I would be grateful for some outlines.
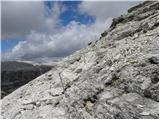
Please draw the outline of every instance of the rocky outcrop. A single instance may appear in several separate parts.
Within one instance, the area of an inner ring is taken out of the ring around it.
[[[50,66],[38,65],[34,66],[34,65],[22,62],[10,61],[6,62],[2,62],[1,65],[1,96],[2,98],[12,92],[16,89],[32,80],[48,71],[51,70],[52,67]]]
[[[127,14],[114,19],[110,28],[102,34],[102,37],[97,41],[89,44],[87,48],[76,52],[57,63],[55,67],[50,71],[37,78],[5,97],[2,101],[2,116],[5,118],[107,118],[116,119],[145,118],[152,119],[160,117],[158,109],[159,103],[159,81],[158,74],[159,62],[158,48],[159,50],[158,41],[159,34],[158,31],[159,21],[158,16],[159,14],[158,1],[151,1],[149,2],[145,2],[137,6],[130,9]]]

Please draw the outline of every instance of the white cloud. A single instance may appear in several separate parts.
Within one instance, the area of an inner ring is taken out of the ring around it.
[[[32,29],[38,29],[41,25],[45,19],[44,14],[44,6],[42,2],[7,2],[3,1],[2,4],[2,37],[5,38],[16,36],[21,34],[25,34],[25,33],[30,31]]]
[[[42,31],[44,30],[48,32],[50,30],[58,24],[58,18],[62,10],[61,5],[55,2],[53,9],[47,9],[47,7],[45,6],[43,1],[25,2],[19,1],[3,1],[2,4],[2,38],[4,39],[11,38],[19,36],[22,36],[29,33],[29,32],[34,30],[38,31]],[[49,16],[47,16],[48,11],[49,12],[52,14]]]
[[[51,13],[50,17],[46,19],[46,17],[42,24],[44,29],[43,31],[39,31],[32,28],[32,32],[30,34],[26,35],[25,41],[20,41],[12,50],[2,54],[3,60],[16,59],[18,58],[23,59],[29,59],[31,60],[39,58],[62,57],[70,54],[75,51],[84,47],[84,43],[88,43],[89,41],[93,41],[99,38],[101,33],[108,28],[111,22],[112,18],[121,14],[125,11],[131,6],[138,3],[128,2],[96,2],[82,2],[79,6],[79,12],[84,12],[88,14],[96,17],[96,19],[95,23],[88,25],[83,24],[73,21],[72,21],[66,26],[60,26],[56,27],[57,24],[59,24],[59,18],[58,20],[59,15],[63,12],[65,7],[58,4],[55,4],[52,10],[50,11]]]
[[[3,59],[18,59],[16,58],[30,59],[46,57],[62,57],[68,55],[73,52],[85,46],[89,42],[99,38],[100,36],[99,32],[104,30],[104,25],[99,23],[90,25],[86,25],[78,23],[79,22],[72,21],[71,23],[64,27],[62,27],[59,29],[57,29],[57,32],[53,34],[34,32],[33,32],[27,36],[26,40],[24,41],[19,42],[12,50],[7,53],[3,54]]]
[[[133,1],[135,2],[131,1],[84,1],[80,4],[79,9],[82,13],[88,13],[88,14],[96,17],[97,21],[99,21],[103,22],[107,20],[108,18],[112,17],[112,18],[120,15],[126,12],[128,8],[135,5],[141,1]]]

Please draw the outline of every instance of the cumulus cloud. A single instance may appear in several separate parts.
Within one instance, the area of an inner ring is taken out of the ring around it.
[[[27,59],[29,60],[39,58],[48,57],[46,58],[53,57],[63,57],[72,53],[73,52],[86,46],[88,42],[92,41],[99,38],[100,37],[99,31],[103,31],[104,29],[104,25],[99,23],[95,24],[88,25],[82,24],[78,22],[74,21],[71,22],[66,26],[59,29],[57,29],[57,32],[53,34],[44,33],[40,33],[35,31],[30,34],[27,36],[25,41],[20,41],[12,50],[7,53],[3,54],[3,59],[21,59]]]
[[[2,38],[5,39],[11,38],[19,36],[22,36],[29,33],[29,32],[34,30],[38,31],[49,30],[56,25],[57,25],[58,20],[57,20],[61,11],[61,8],[59,4],[57,3],[55,3],[53,9],[51,9],[51,10],[46,7],[42,1],[34,1],[30,2],[14,1],[3,1],[2,4]],[[50,12],[52,14],[49,16],[46,15]]]
[[[17,35],[24,34],[27,32],[28,32],[33,29],[38,29],[41,25],[45,19],[44,14],[44,6],[42,2],[7,2],[3,1],[2,4],[2,37],[5,38],[12,37]]]
[[[132,6],[136,5],[136,4],[140,2],[136,1],[93,1],[95,2],[91,1],[84,1],[79,5],[79,9],[82,13],[86,13],[90,15],[95,16],[97,21],[101,21],[103,22],[107,20],[108,18],[112,17],[112,18],[120,15],[128,11],[127,10],[127,9]]]
[[[51,10],[50,12],[51,14],[49,18],[45,19],[42,25],[45,25],[41,28],[45,28],[44,31],[39,31],[34,29],[33,28],[31,33],[27,35],[26,36],[25,41],[21,41],[11,50],[5,53],[2,53],[2,59],[4,60],[23,59],[32,60],[38,58],[46,58],[59,57],[63,57],[70,54],[79,49],[83,48],[88,42],[93,41],[99,38],[101,33],[108,28],[111,22],[113,17],[114,17],[119,15],[128,10],[126,9],[138,3],[134,2],[119,2],[121,3],[113,2],[87,2],[85,1],[80,4],[78,8],[78,12],[83,13],[89,14],[90,15],[96,17],[96,21],[92,24],[81,24],[80,22],[72,21],[66,26],[60,26],[56,27],[57,24],[59,24],[59,18],[58,20],[59,15],[63,12],[65,7],[63,6],[59,6],[59,4],[55,4]],[[54,14],[54,11],[58,11],[56,12]]]

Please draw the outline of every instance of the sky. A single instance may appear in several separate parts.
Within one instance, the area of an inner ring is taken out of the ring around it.
[[[15,60],[28,60],[33,61],[39,59],[51,59],[64,57],[80,49],[85,47],[89,42],[97,40],[100,36],[101,33],[109,27],[111,23],[113,18],[117,17],[127,12],[127,9],[141,2],[139,1],[134,2],[128,1],[121,1],[117,2],[113,1],[112,2],[108,1],[31,1],[27,1],[23,2],[17,1],[12,2],[10,1],[3,1],[1,5],[2,6],[1,13],[1,55],[2,61]]]

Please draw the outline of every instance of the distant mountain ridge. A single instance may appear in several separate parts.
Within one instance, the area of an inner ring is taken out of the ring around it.
[[[40,65],[33,65],[28,63],[13,61],[10,61],[6,62],[1,62],[1,86],[2,92],[1,97],[3,97],[8,94],[10,93],[19,87],[25,84],[35,78],[48,71],[52,68],[52,66]]]
[[[2,71],[12,71],[27,70],[36,70],[40,67],[39,66],[35,66],[31,64],[23,62],[11,61],[7,61],[9,62],[1,62]]]

